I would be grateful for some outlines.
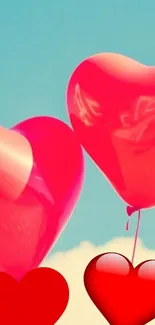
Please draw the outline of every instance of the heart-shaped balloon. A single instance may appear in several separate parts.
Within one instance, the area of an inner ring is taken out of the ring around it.
[[[105,53],[92,56],[87,59],[80,64],[73,73],[70,79],[67,92],[67,102],[69,114],[72,125],[78,136],[83,146],[91,157],[108,179],[121,198],[128,204],[136,209],[152,207],[155,205],[155,103],[155,67],[148,67],[122,55]]]
[[[115,253],[106,253],[95,257],[88,265],[85,271],[84,278],[84,282],[87,292],[94,303],[99,310],[111,325],[143,325],[149,322],[155,318],[155,305],[154,301],[155,283],[155,260],[145,261],[140,264],[135,268],[134,268],[129,260],[125,256]]]
[[[0,297],[0,323],[4,325],[16,324],[17,325],[35,325],[33,324],[42,325],[54,325],[58,320],[61,316],[66,308],[69,298],[69,290],[68,285],[64,277],[60,273],[55,270],[48,268],[39,268],[32,270],[25,275],[19,283],[12,277],[6,273],[0,272],[0,286],[1,290]]]
[[[21,279],[25,273],[39,265],[57,239],[64,228],[76,204],[79,197],[83,182],[83,175],[84,167],[82,150],[74,132],[63,122],[55,118],[49,117],[35,117],[20,123],[14,127],[10,132],[5,130],[0,129],[0,176],[1,174],[0,186],[0,271],[4,271],[18,279]]]

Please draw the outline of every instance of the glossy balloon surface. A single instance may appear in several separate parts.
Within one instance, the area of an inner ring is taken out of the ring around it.
[[[95,257],[88,265],[84,274],[84,284],[88,294],[98,309],[111,325],[142,325],[146,324],[155,318],[154,289],[155,291],[155,260],[150,260],[144,261],[135,268],[133,266],[129,260],[123,255],[116,253],[105,253]]]
[[[128,204],[138,209],[152,207],[155,205],[155,107],[155,67],[148,67],[129,58],[118,54],[102,53],[91,57],[82,62],[74,71],[69,81],[67,93],[67,105],[71,123],[79,138],[84,148],[110,182],[121,198]]]
[[[56,118],[44,117],[35,117],[20,123],[12,128],[17,132],[23,134],[27,139],[31,145],[34,160],[32,169],[27,183],[24,189],[15,201],[8,198],[0,194],[0,271],[4,271],[19,279],[26,273],[33,268],[37,267],[41,262],[55,242],[66,225],[72,212],[75,207],[82,188],[84,167],[82,151],[75,134],[66,124]]]

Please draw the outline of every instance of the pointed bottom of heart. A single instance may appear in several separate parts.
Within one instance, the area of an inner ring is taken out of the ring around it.
[[[69,295],[69,291],[67,283],[63,276],[58,272],[52,269],[48,268],[39,268],[33,270],[26,274],[19,284],[14,278],[7,274],[2,272],[0,274],[0,325],[5,325],[54,325],[61,316],[66,308],[68,303]]]
[[[155,260],[148,260],[143,262],[134,268],[130,261],[124,256],[117,253],[104,253],[94,258],[88,265],[84,274],[84,282],[87,292],[91,299],[102,314],[111,325],[142,325],[146,324],[155,318]]]

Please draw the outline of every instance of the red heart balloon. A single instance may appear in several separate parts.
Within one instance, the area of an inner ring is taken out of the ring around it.
[[[58,320],[61,316],[66,308],[69,298],[69,289],[66,281],[62,275],[58,272],[52,269],[48,268],[39,268],[31,271],[18,283],[14,278],[9,275],[5,273],[0,273],[0,286],[1,290],[0,299],[0,324],[7,325],[14,324],[19,325],[23,324],[24,325],[35,325],[33,324],[42,325],[54,325]]]
[[[123,200],[136,209],[152,207],[155,205],[155,98],[155,67],[148,67],[122,55],[105,53],[92,56],[87,59],[80,64],[73,73],[70,79],[67,92],[67,102],[70,119],[74,129],[78,135],[83,146],[94,161],[112,184],[114,188]]]
[[[88,265],[85,271],[84,278],[84,282],[87,292],[94,303],[99,310],[111,325],[144,325],[155,318],[155,303],[154,299],[155,285],[155,260],[145,261],[134,268],[129,260],[125,256],[115,253],[105,253],[94,258]]]
[[[9,183],[7,192],[5,188],[5,196],[0,190],[0,271],[4,271],[20,280],[26,272],[38,266],[58,238],[61,232],[65,226],[78,200],[82,186],[83,180],[83,172],[84,168],[82,151],[75,134],[66,124],[56,118],[46,117],[35,117],[18,124],[12,130],[22,134],[31,146],[33,155],[33,166],[26,184],[23,190],[14,201],[11,196],[7,196],[6,193],[13,194],[9,188]],[[13,186],[15,193],[24,185],[20,180],[20,174],[24,175],[24,171],[29,169],[30,164],[27,156],[20,157],[20,152],[14,152],[7,164],[9,177],[4,178],[2,185],[4,185],[4,180],[10,178],[13,162],[15,166],[13,154],[22,164],[22,169],[14,169],[14,181],[19,178],[18,186]],[[9,158],[11,148],[9,148]],[[0,146],[1,153],[3,148]],[[8,148],[5,144],[4,148]],[[26,172],[24,178],[26,180]]]

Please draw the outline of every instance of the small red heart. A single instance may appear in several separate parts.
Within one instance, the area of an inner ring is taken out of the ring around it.
[[[155,318],[155,301],[154,297],[155,289],[155,260],[144,261],[135,268],[133,266],[129,260],[124,256],[116,253],[105,253],[94,258],[88,265],[85,271],[84,280],[85,287],[90,297],[98,309],[111,325],[144,325]]]
[[[18,325],[54,325],[61,316],[66,308],[68,303],[69,295],[69,289],[66,281],[62,275],[55,270],[48,268],[39,268],[31,271],[24,276],[24,277],[19,284],[14,278],[9,275],[5,273],[0,273],[0,324],[5,325],[15,324]]]
[[[12,128],[12,134],[17,132],[25,136],[31,146],[33,154],[33,165],[27,182],[21,194],[14,200],[7,197],[0,192],[0,270],[8,273],[19,280],[30,270],[37,267],[57,240],[68,221],[75,207],[81,191],[83,182],[83,174],[84,168],[82,150],[75,134],[68,125],[58,119],[50,117],[35,117],[22,122]],[[10,179],[10,171],[14,170],[14,178],[20,180],[21,174],[19,169],[12,168],[12,163],[16,160],[23,163],[23,167],[27,170],[27,164],[29,165],[29,157],[25,157],[21,155],[21,151],[15,152],[14,148],[7,145],[3,146],[3,138],[1,138],[0,149],[6,155],[7,161],[7,166],[10,165],[5,172],[8,180]],[[17,194],[18,187],[11,185]],[[3,170],[5,167],[5,159],[3,159]],[[0,186],[1,191],[1,186],[6,184],[3,182]],[[7,193],[5,185],[5,194]]]

